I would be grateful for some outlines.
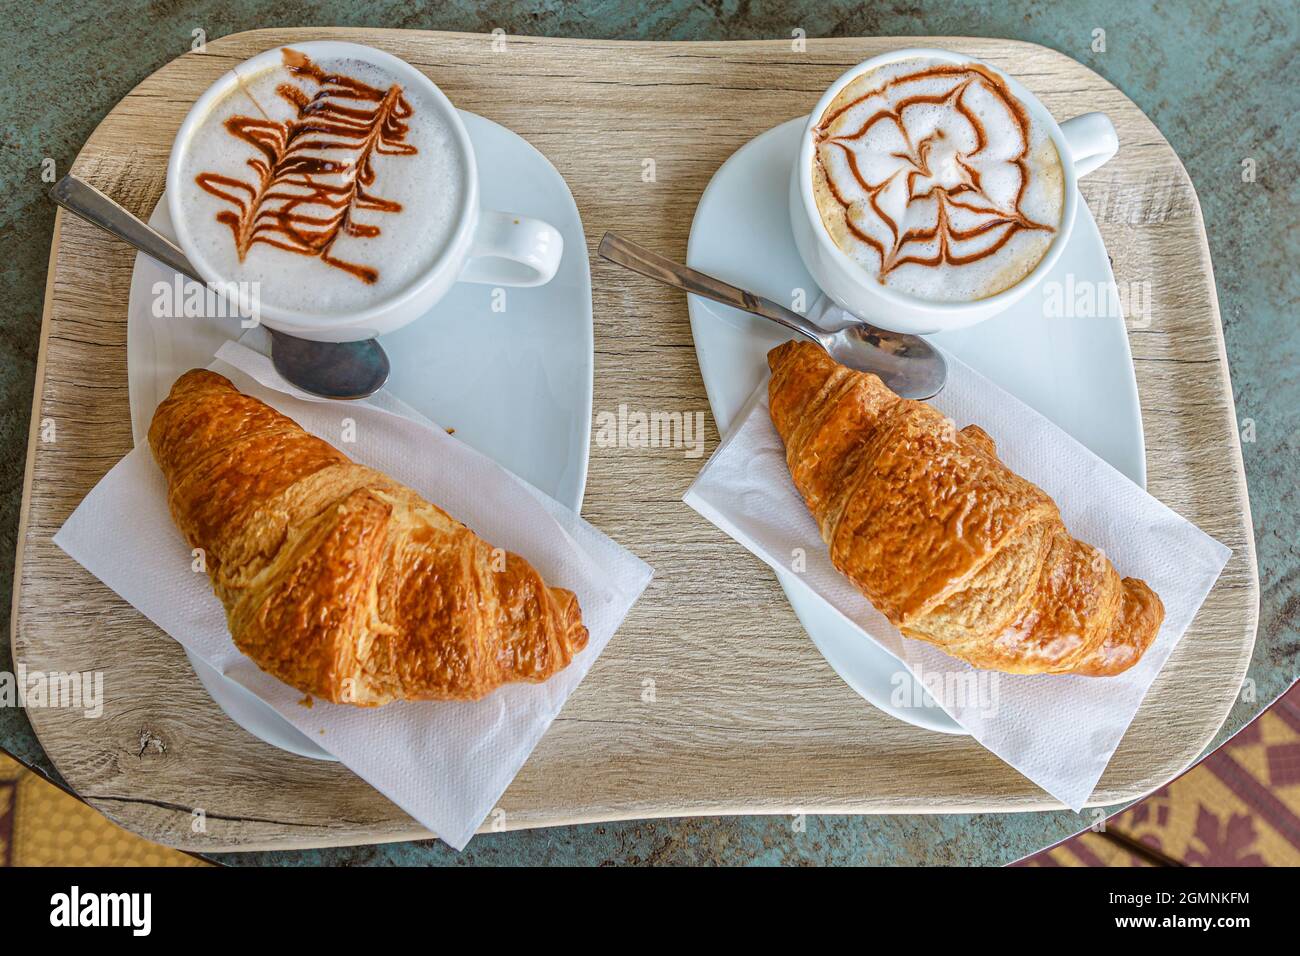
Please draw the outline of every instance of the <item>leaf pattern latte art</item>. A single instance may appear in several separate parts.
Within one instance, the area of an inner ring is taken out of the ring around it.
[[[368,239],[380,235],[380,226],[359,222],[358,211],[401,213],[402,204],[373,194],[375,156],[410,156],[418,151],[406,139],[413,110],[397,83],[383,90],[343,74],[324,70],[299,51],[283,49],[284,67],[291,75],[317,86],[311,96],[298,84],[286,82],[276,87],[276,93],[293,107],[293,116],[280,122],[263,116],[231,116],[224,124],[228,133],[253,147],[254,155],[245,162],[253,174],[248,181],[207,171],[195,177],[200,187],[234,207],[217,213],[217,221],[229,226],[241,263],[255,244],[262,244],[318,259],[371,285],[379,279],[376,267],[342,260],[333,254],[333,245],[342,235]]]

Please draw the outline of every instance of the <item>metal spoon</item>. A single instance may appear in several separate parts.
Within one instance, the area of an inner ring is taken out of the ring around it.
[[[383,387],[390,373],[390,363],[381,345],[374,339],[340,343],[317,342],[280,332],[267,326],[272,342],[272,363],[281,376],[305,392],[330,399],[359,399],[371,394]],[[107,196],[76,176],[69,174],[57,182],[50,191],[51,198],[62,207],[120,239],[164,265],[199,283],[206,284],[176,245]]]
[[[806,317],[776,303],[666,258],[613,233],[606,232],[597,251],[601,256],[648,277],[773,321],[814,341],[838,362],[851,368],[876,374],[895,393],[905,398],[928,399],[939,393],[946,382],[947,366],[942,354],[921,337],[878,329],[854,317],[833,328],[823,328],[812,323]]]

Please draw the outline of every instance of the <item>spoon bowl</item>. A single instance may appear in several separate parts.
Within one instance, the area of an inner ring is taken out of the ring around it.
[[[920,400],[932,398],[942,390],[946,381],[947,365],[943,355],[919,337],[882,330],[860,321],[853,321],[818,341],[832,358],[847,367],[877,375],[888,388],[903,397]]]
[[[323,343],[286,334],[267,327],[272,339],[272,363],[279,374],[287,381],[315,396],[339,400],[353,400],[363,398],[383,387],[391,371],[388,355],[375,339],[338,343]]]

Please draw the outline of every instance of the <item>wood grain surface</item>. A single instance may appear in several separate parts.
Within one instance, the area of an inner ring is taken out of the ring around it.
[[[1021,79],[1060,120],[1092,109],[1108,112],[1120,132],[1120,154],[1080,184],[1105,237],[1119,284],[1150,282],[1150,320],[1129,323],[1145,428],[1150,492],[1234,550],[1224,574],[1156,683],[1102,780],[1093,802],[1112,805],[1158,787],[1195,759],[1223,721],[1246,671],[1257,625],[1258,589],[1250,518],[1211,265],[1198,202],[1181,162],[1151,122],[1118,89],[1062,54],[1021,42],[951,38],[812,40],[799,52],[787,41],[656,43],[510,38],[499,52],[488,36],[397,31],[292,29],[238,33],[176,60],[143,82],[108,115],[86,144],[73,170],[146,218],[161,195],[170,142],[194,98],[235,63],[276,44],[333,36],[388,49],[426,72],[457,105],[510,127],[539,148],[568,180],[584,221],[590,251],[609,228],[683,261],[694,206],[719,164],[759,131],[808,112],[834,78],[861,59],[906,45],[942,46],[977,56]],[[583,515],[656,568],[655,580],[484,825],[496,830],[625,818],[730,813],[996,811],[1054,808],[1055,801],[972,741],[918,730],[872,709],[835,675],[803,633],[770,570],[679,501],[701,463],[676,451],[593,447]],[[55,547],[50,538],[87,492],[131,447],[126,368],[126,305],[134,252],[61,215],[52,247],[19,541],[12,637],[15,661],[31,670],[104,671],[106,707],[98,720],[71,709],[31,708],[28,715],[58,771],[89,802],[121,825],[165,844],[203,850],[320,846],[419,838],[428,834],[348,770],[279,752],[234,725],[206,695],[177,645]],[[597,259],[592,265],[596,344],[594,409],[708,410],[682,296]],[[655,182],[642,181],[644,159],[655,159]]]

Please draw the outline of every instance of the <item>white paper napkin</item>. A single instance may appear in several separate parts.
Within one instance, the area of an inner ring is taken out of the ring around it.
[[[412,487],[495,545],[525,556],[548,583],[577,593],[590,643],[566,669],[542,684],[509,684],[477,702],[396,703],[379,708],[360,708],[317,701],[310,708],[300,703],[304,695],[263,672],[235,648],[206,574],[191,571],[191,553],[167,513],[165,480],[145,442],[120,461],[85,498],[53,539],[60,547],[182,645],[271,705],[289,722],[456,849],[464,848],[650,581],[651,568],[580,518],[383,391],[363,402],[337,403],[308,397],[281,380],[266,357],[236,343],[226,343],[210,367],[352,457]]]
[[[791,480],[782,443],[770,419],[766,377],[684,497],[686,503],[771,566],[820,597],[898,659],[933,693],[938,703],[980,743],[1074,811],[1083,808],[1152,683],[1202,603],[1232,552],[1146,493],[1043,416],[949,355],[950,375],[946,388],[931,404],[961,426],[975,422],[993,437],[1005,465],[1045,489],[1056,501],[1070,534],[1103,549],[1122,575],[1144,579],[1162,599],[1167,614],[1157,638],[1137,665],[1117,677],[1023,676],[977,671],[929,644],[905,638],[832,567],[815,522]]]

